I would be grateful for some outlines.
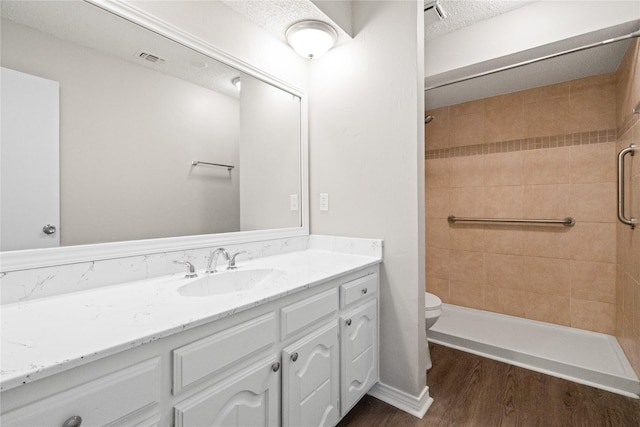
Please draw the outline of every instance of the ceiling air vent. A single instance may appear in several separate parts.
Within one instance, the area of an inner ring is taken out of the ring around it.
[[[137,52],[137,57],[153,63],[164,63],[166,60],[156,55],[146,52],[142,51]]]

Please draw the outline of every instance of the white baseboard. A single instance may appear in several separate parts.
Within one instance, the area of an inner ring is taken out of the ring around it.
[[[433,402],[433,398],[429,397],[429,389],[426,385],[418,397],[411,395],[388,385],[379,382],[372,387],[368,394],[418,418],[423,418],[423,417]]]

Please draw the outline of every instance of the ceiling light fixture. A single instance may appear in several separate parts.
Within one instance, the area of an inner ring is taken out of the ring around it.
[[[232,83],[237,89],[239,92],[241,89],[241,82],[240,77],[237,77],[232,80]]]
[[[287,41],[296,52],[303,57],[311,59],[319,57],[328,51],[337,42],[337,33],[334,28],[324,22],[312,20],[305,20],[293,24],[286,32]]]

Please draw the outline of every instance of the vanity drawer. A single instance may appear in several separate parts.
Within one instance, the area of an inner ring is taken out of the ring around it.
[[[378,289],[378,273],[374,273],[343,284],[340,287],[340,292],[341,308],[357,302],[377,293]]]
[[[178,394],[182,389],[211,376],[232,365],[237,365],[251,356],[273,345],[277,339],[275,313],[269,313],[179,348],[173,351],[173,395]]]
[[[306,328],[326,317],[330,316],[338,310],[338,293],[336,287],[326,291],[285,307],[281,309],[281,325],[282,339],[285,339]]]
[[[2,415],[2,427],[47,426],[62,426],[73,417],[81,417],[83,426],[102,426],[147,425],[157,418],[160,399],[160,358],[154,358],[107,375],[33,403]]]

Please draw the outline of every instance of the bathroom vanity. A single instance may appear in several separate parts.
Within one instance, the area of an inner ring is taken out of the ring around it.
[[[310,249],[241,262],[236,271],[215,273],[210,278],[198,270],[199,278],[183,278],[184,273],[2,306],[2,426],[66,426],[126,425],[225,426],[267,425],[272,426],[335,425],[378,380],[378,258]]]

